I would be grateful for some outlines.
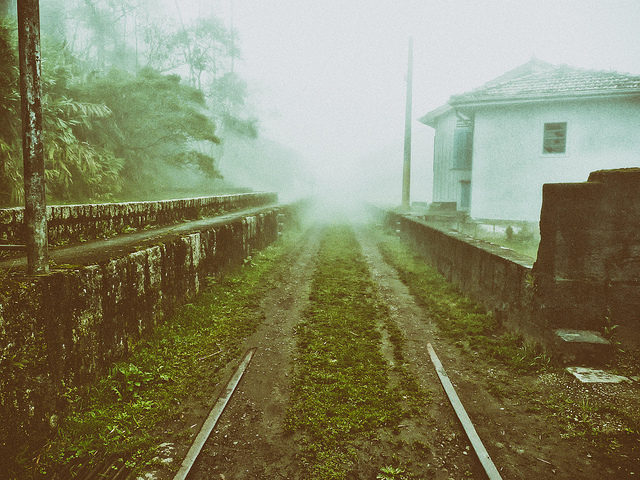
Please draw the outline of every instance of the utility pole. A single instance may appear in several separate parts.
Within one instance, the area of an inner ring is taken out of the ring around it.
[[[406,100],[405,119],[404,153],[403,174],[402,205],[407,211],[410,207],[410,189],[411,155],[411,138],[412,106],[412,86],[413,64],[413,39],[411,36],[409,39],[408,57],[407,80]]]
[[[17,0],[18,28],[22,125],[25,203],[24,220],[28,268],[28,274],[40,274],[49,272],[44,166],[44,154],[42,136],[42,123],[41,84],[39,0]]]
[[[230,0],[230,24],[231,46],[231,73],[234,74],[235,60],[235,43],[234,20],[234,0]]]

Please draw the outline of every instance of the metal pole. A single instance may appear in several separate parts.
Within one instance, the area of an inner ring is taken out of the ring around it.
[[[28,273],[33,274],[47,273],[49,271],[48,258],[47,230],[44,167],[44,155],[42,137],[42,106],[41,102],[39,0],[18,0],[18,27],[22,124],[25,202],[24,220],[27,251]]]
[[[412,83],[413,61],[413,39],[411,36],[409,39],[408,59],[407,80],[406,102],[405,121],[404,154],[403,173],[402,206],[407,209],[410,209],[410,182],[411,160],[411,132],[412,110]]]

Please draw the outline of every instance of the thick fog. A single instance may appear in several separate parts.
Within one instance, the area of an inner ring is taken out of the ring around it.
[[[535,57],[554,64],[567,64],[583,68],[640,73],[640,3],[634,0],[590,1],[453,1],[329,0],[318,2],[295,0],[261,1],[228,0],[217,4],[193,1],[192,14],[197,15],[211,9],[236,27],[243,54],[238,68],[248,80],[264,134],[297,151],[314,174],[318,190],[337,195],[356,195],[396,203],[400,202],[406,66],[408,36],[414,37],[412,200],[431,201],[433,130],[417,121],[418,117],[446,102],[450,95],[468,91]]]
[[[431,201],[432,182],[433,130],[416,119],[446,102],[451,95],[468,91],[535,57],[551,63],[640,74],[640,3],[636,0],[497,0],[493,1],[377,0],[230,0],[132,1],[107,2],[112,10],[120,3],[129,23],[122,27],[123,42],[136,51],[135,64],[130,56],[128,69],[142,68],[142,33],[136,29],[150,18],[160,19],[158,24],[178,30],[215,16],[221,27],[232,33],[227,47],[237,51],[225,59],[224,68],[243,79],[242,119],[250,119],[257,135],[237,135],[217,129],[222,144],[199,148],[217,161],[216,167],[228,181],[240,187],[280,190],[286,199],[311,193],[343,198],[360,198],[395,204],[400,203],[408,37],[414,38],[412,201]],[[43,35],[51,35],[63,19],[58,0],[41,0]],[[198,87],[211,71],[191,72],[184,67],[168,68],[162,73],[177,73]],[[66,29],[67,42],[79,45],[88,28]],[[69,2],[82,7],[102,2]],[[162,51],[157,51],[155,66],[161,65]],[[100,47],[87,52],[98,55]],[[215,103],[215,93],[206,100]]]
[[[242,70],[251,81],[265,131],[274,138],[298,150],[317,174],[319,183],[328,190],[353,191],[390,201],[400,202],[405,84],[408,36],[414,36],[412,200],[431,200],[432,129],[417,122],[418,117],[446,102],[450,95],[468,91],[527,61],[533,56],[551,63],[640,74],[640,1],[532,1],[526,0],[482,1],[450,1],[330,0],[319,2],[294,0],[262,1],[236,1],[233,5],[234,23],[241,37],[243,52]],[[231,1],[220,12],[230,16]]]

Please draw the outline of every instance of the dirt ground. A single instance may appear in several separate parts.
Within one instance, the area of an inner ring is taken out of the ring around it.
[[[306,236],[286,277],[282,278],[280,285],[274,287],[261,302],[265,317],[264,322],[246,342],[246,349],[257,347],[257,351],[239,386],[191,471],[189,479],[280,479],[295,478],[297,469],[296,448],[293,438],[283,432],[283,422],[289,398],[288,382],[295,343],[294,329],[306,304],[310,289],[315,257],[318,247],[318,231],[313,231]]]
[[[440,384],[427,350],[427,342],[432,343],[497,468],[505,479],[567,479],[634,478],[640,474],[640,458],[629,458],[622,464],[610,464],[605,453],[595,450],[590,442],[581,437],[563,438],[558,428],[559,423],[540,411],[540,396],[551,395],[558,390],[574,393],[584,387],[567,374],[555,373],[518,378],[487,360],[462,351],[452,340],[442,337],[423,309],[399,278],[398,273],[384,261],[373,237],[360,229],[358,239],[382,299],[388,306],[392,317],[406,337],[404,348],[410,371],[432,398],[424,418],[407,422],[383,434],[382,445],[398,445],[398,452],[388,452],[389,459],[397,454],[410,472],[421,471],[424,476],[411,478],[451,479],[486,478]],[[298,479],[299,459],[295,435],[285,434],[283,426],[289,396],[288,391],[295,341],[295,327],[308,300],[320,232],[316,230],[306,235],[298,246],[288,271],[261,302],[265,318],[261,327],[246,343],[246,349],[256,347],[257,351],[241,382],[191,472],[189,479]],[[637,398],[637,383],[633,385],[606,385],[597,387],[603,396]],[[175,457],[181,458],[195,435],[195,428],[192,437],[177,447]],[[168,473],[155,478],[173,478]],[[389,345],[382,345],[383,353]],[[425,445],[421,450],[414,445]]]

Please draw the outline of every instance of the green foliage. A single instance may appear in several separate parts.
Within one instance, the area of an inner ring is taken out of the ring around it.
[[[17,150],[16,143],[20,136],[19,129],[19,118],[18,69],[15,40],[15,26],[6,19],[0,19],[0,119],[4,119],[0,123],[0,206],[6,206],[15,200],[15,194],[21,182],[18,166],[21,165],[21,151]]]
[[[235,135],[256,137],[257,121],[245,113],[247,86],[233,71],[234,59],[240,55],[233,34],[216,17],[202,18],[191,24],[178,26],[164,18],[154,16],[151,0],[73,0],[66,2],[51,0],[42,8],[42,42],[43,126],[48,202],[108,201],[181,190],[175,178],[184,178],[186,186],[198,194],[213,193],[212,180],[220,178],[211,146],[220,143],[215,124]],[[14,21],[7,18],[0,23],[0,139],[0,205],[23,203],[22,158],[16,34]],[[189,71],[186,85],[175,72]]]
[[[201,91],[183,84],[177,75],[163,75],[149,68],[144,68],[136,76],[120,70],[111,70],[106,76],[95,78],[75,90],[78,96],[90,102],[104,102],[113,115],[101,123],[102,128],[85,132],[93,143],[104,145],[125,160],[123,175],[128,190],[145,190],[157,185],[155,171],[169,166],[194,169],[209,178],[219,177],[213,158],[195,149],[195,142],[219,143],[219,138],[215,134],[215,125],[206,112],[205,98]]]
[[[287,421],[288,429],[302,434],[303,465],[309,479],[344,479],[355,463],[354,447],[358,441],[371,437],[378,428],[396,423],[403,414],[400,404],[401,391],[390,389],[389,368],[380,351],[381,334],[376,327],[376,320],[382,313],[374,294],[373,285],[352,232],[345,227],[335,227],[327,233],[321,245],[310,300],[304,319],[297,329],[297,357]]]
[[[44,64],[42,80],[43,135],[47,188],[49,197],[61,201],[69,201],[83,199],[93,200],[106,198],[118,192],[119,174],[124,162],[110,151],[87,142],[82,132],[94,128],[96,120],[109,117],[111,112],[103,103],[82,102],[72,96],[67,86],[72,77],[73,57],[60,45],[49,45],[45,50],[48,54]],[[5,191],[11,192],[9,198],[2,199],[4,203],[20,204],[23,200],[22,162],[17,63],[14,27],[6,22],[0,25],[0,39],[6,62],[0,75],[0,112],[8,119],[0,132],[0,168],[5,174],[0,173],[0,182],[7,186]]]
[[[390,466],[385,466],[380,469],[380,473],[376,477],[376,479],[381,480],[405,480],[407,477],[404,475],[405,471],[403,468]]]

